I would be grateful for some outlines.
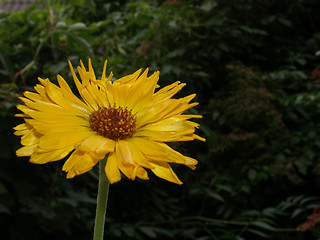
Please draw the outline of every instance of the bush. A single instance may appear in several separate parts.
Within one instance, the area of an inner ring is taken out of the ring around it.
[[[0,12],[0,92],[1,126],[0,131],[2,142],[0,146],[0,223],[4,230],[2,236],[6,239],[84,239],[91,238],[97,186],[97,170],[68,181],[61,171],[62,162],[43,165],[31,165],[26,158],[17,158],[13,152],[19,148],[19,139],[12,135],[12,128],[21,120],[11,117],[16,113],[17,97],[37,83],[37,76],[54,80],[59,72],[72,86],[71,75],[67,66],[68,58],[76,65],[81,57],[85,63],[90,56],[96,69],[102,71],[103,61],[107,58],[115,76],[122,76],[139,68],[150,67],[151,71],[160,70],[160,84],[164,85],[177,80],[188,83],[184,90],[187,94],[197,92],[197,100],[201,104],[191,113],[202,114],[200,135],[207,137],[207,143],[195,143],[175,144],[174,147],[199,160],[198,169],[193,172],[174,166],[184,182],[184,186],[176,186],[154,178],[146,182],[123,180],[111,187],[106,231],[110,239],[255,239],[259,238],[284,239],[317,239],[317,224],[309,224],[305,230],[312,228],[313,232],[297,232],[296,227],[305,222],[320,199],[318,194],[320,167],[319,146],[319,58],[314,54],[318,51],[320,35],[316,27],[320,24],[319,2],[314,0],[278,1],[207,0],[203,1],[127,1],[75,0],[71,1],[44,1],[21,12]]]

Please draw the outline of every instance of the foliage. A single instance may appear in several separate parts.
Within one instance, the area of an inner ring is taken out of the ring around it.
[[[37,76],[53,79],[59,73],[72,83],[67,64],[67,58],[76,64],[82,59],[92,58],[95,69],[102,69],[103,61],[107,58],[115,76],[121,76],[138,68],[150,67],[150,71],[161,70],[160,85],[179,80],[188,84],[183,91],[190,93],[197,92],[197,100],[200,104],[195,113],[205,115],[200,121],[200,135],[207,137],[207,143],[189,143],[172,145],[181,151],[198,159],[199,163],[196,172],[174,166],[184,182],[184,186],[176,186],[151,177],[150,181],[130,181],[125,179],[111,187],[106,231],[110,239],[211,239],[222,240],[265,239],[317,239],[319,235],[318,225],[308,225],[311,231],[297,232],[296,228],[305,222],[319,202],[320,168],[320,130],[318,120],[320,116],[319,58],[315,54],[319,49],[320,33],[319,2],[314,0],[274,1],[213,0],[157,1],[116,1],[88,0],[56,1],[44,0],[22,12],[0,12],[0,134],[2,140],[0,146],[0,224],[5,231],[0,236],[5,239],[91,239],[97,186],[97,169],[71,180],[66,180],[61,168],[63,161],[44,165],[32,165],[24,158],[17,158],[13,152],[19,148],[18,138],[12,135],[12,129],[20,120],[12,117],[16,112],[15,106],[19,103],[17,97],[37,83]]]

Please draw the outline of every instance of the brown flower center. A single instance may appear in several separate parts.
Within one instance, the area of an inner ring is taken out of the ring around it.
[[[93,112],[89,117],[89,121],[91,128],[99,134],[107,138],[115,140],[119,140],[131,137],[136,130],[136,118],[132,115],[131,111],[127,110],[127,108],[123,109],[122,107],[115,108],[115,107],[102,107],[97,110]]]

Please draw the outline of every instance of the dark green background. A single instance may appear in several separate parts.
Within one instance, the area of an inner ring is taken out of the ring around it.
[[[320,117],[320,58],[316,54],[320,49],[320,0],[270,0],[146,1],[116,1],[88,0],[52,1],[46,0],[30,7],[25,11],[0,13],[0,197],[0,238],[12,240],[27,239],[78,239],[92,239],[93,223],[97,190],[97,169],[68,181],[61,170],[64,160],[44,165],[35,165],[28,162],[28,158],[16,158],[15,151],[20,147],[19,138],[13,135],[13,127],[23,121],[14,117],[18,100],[24,90],[31,90],[37,82],[37,77],[48,78],[55,83],[57,74],[61,74],[73,88],[72,77],[67,65],[68,58],[76,66],[81,58],[85,63],[90,56],[97,76],[101,74],[104,60],[108,59],[108,73],[112,70],[115,77],[119,78],[140,68],[150,67],[150,71],[160,70],[160,85],[164,86],[178,80],[188,84],[177,97],[197,92],[196,100],[201,104],[189,112],[204,115],[203,119],[196,120],[201,124],[198,134],[206,138],[208,142],[175,143],[173,147],[183,153],[199,160],[197,170],[193,171],[183,166],[172,166],[185,185],[179,186],[155,177],[150,173],[150,181],[132,181],[124,178],[118,183],[111,186],[106,228],[106,239],[137,239],[253,240],[257,239],[294,240],[318,239],[319,231],[317,225],[305,232],[297,232],[297,227],[305,222],[319,202],[320,168]]]

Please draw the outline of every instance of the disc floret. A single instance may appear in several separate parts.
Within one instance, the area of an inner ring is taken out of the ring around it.
[[[126,109],[128,108],[123,108],[119,106],[118,108],[114,107],[101,107],[97,110],[92,113],[89,118],[90,127],[100,135],[113,140],[118,140],[125,139],[131,137],[136,130],[136,118],[132,114],[131,110]]]

